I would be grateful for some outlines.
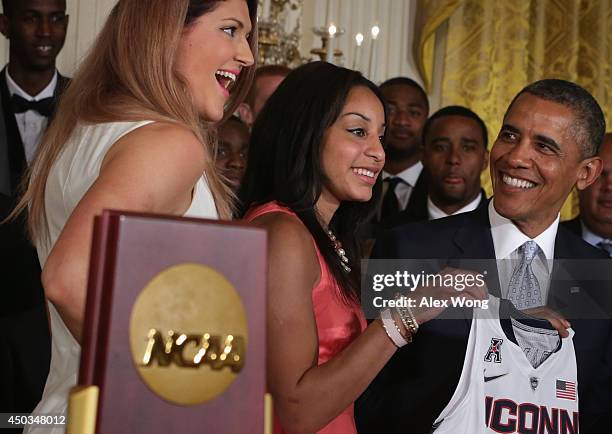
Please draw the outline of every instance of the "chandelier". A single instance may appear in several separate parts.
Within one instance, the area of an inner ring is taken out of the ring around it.
[[[301,34],[301,16],[303,0],[259,0],[259,7],[260,15],[258,19],[258,65],[282,65],[294,68],[308,61],[301,56],[299,49]]]
[[[259,0],[258,35],[258,65],[282,65],[294,68],[314,59],[301,56],[300,47],[302,32],[302,16],[304,4],[304,0]],[[345,29],[338,22],[334,23],[334,18],[338,18],[337,9],[340,0],[326,0],[325,24],[312,27],[312,31],[320,40],[320,45],[311,49],[310,54],[319,59],[327,62],[361,71],[368,77],[375,77],[377,73],[378,53],[379,49],[377,41],[381,29],[375,20],[371,28],[371,38],[368,45],[364,45],[365,39],[364,34],[359,32],[354,35],[354,45],[347,46],[350,53],[345,53],[341,50],[339,38],[345,33]],[[349,55],[349,64],[345,55]]]

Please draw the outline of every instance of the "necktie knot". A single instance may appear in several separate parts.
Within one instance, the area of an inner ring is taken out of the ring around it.
[[[531,263],[537,254],[539,249],[539,247],[536,242],[532,241],[528,241],[519,247],[519,251],[526,262]]]
[[[399,177],[389,177],[384,180],[384,182],[388,184],[388,189],[394,191],[396,186],[401,183],[404,183],[405,181]]]
[[[608,253],[609,256],[612,256],[612,240],[607,239],[603,239],[603,240],[598,243],[597,242],[597,247],[598,247]]]
[[[50,97],[35,101],[31,101],[24,98],[16,94],[11,97],[11,105],[14,113],[23,113],[28,111],[33,110],[46,117],[50,117],[53,112],[55,103],[55,97]]]
[[[400,204],[397,196],[395,190],[396,186],[401,183],[406,183],[399,177],[387,177],[383,182],[387,184],[387,189],[384,195],[381,210],[381,222],[389,222],[393,220],[401,211]]]

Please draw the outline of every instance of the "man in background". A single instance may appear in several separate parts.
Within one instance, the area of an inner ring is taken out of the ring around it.
[[[603,169],[601,174],[595,182],[588,188],[579,192],[579,203],[580,213],[578,217],[563,224],[582,238],[587,242],[605,251],[608,255],[612,256],[612,133],[607,133],[599,152],[600,157],[603,163]]]
[[[460,106],[449,106],[439,110],[428,119],[423,128],[423,146],[422,163],[426,172],[427,200],[409,207],[399,214],[397,224],[426,220],[431,220],[474,210],[481,206],[486,207],[487,199],[481,187],[480,176],[482,171],[486,169],[488,162],[488,154],[487,147],[488,139],[486,126],[480,117],[468,108]]]
[[[3,0],[3,13],[0,17],[0,31],[9,41],[9,62],[0,74],[0,192],[10,196],[15,194],[25,169],[32,161],[41,138],[47,126],[57,97],[69,81],[60,75],[55,66],[56,58],[64,44],[68,22],[65,0]]]
[[[254,79],[250,90],[244,102],[239,105],[238,112],[241,120],[251,127],[267,100],[291,71],[288,67],[280,65],[265,65],[260,67],[256,70]]]
[[[357,229],[357,237],[360,243],[363,257],[368,257],[375,239],[385,230],[399,224],[404,213],[411,213],[411,210],[422,210],[427,208],[427,184],[421,160],[422,148],[422,131],[429,112],[429,103],[426,93],[418,83],[408,77],[394,77],[382,83],[380,89],[386,106],[387,120],[385,139],[385,163],[382,173],[383,186],[382,201],[377,213],[374,218]]]
[[[9,41],[9,62],[0,73],[0,221],[7,216],[15,204],[24,173],[33,160],[41,138],[48,125],[58,95],[66,87],[68,80],[60,75],[55,66],[56,58],[64,44],[68,22],[65,0],[2,0],[3,12],[0,16],[0,31]],[[50,341],[47,314],[40,278],[40,269],[37,254],[25,235],[25,215],[0,226],[0,275],[3,297],[0,312],[0,328],[2,332],[0,356],[0,412],[19,413],[30,413],[40,399],[49,369],[50,353]]]
[[[413,80],[405,77],[395,77],[381,84],[380,89],[387,107],[387,128],[385,148],[386,158],[383,174],[383,200],[380,213],[380,221],[384,224],[396,218],[398,214],[408,208],[426,203],[427,192],[424,177],[422,176],[423,166],[421,162],[421,148],[422,130],[429,114],[429,105],[427,95],[420,85]]]
[[[248,127],[243,121],[233,115],[226,121],[219,125],[218,130],[219,141],[215,163],[218,170],[227,180],[232,190],[236,193],[239,188],[246,169],[247,157],[250,139],[250,133]]]

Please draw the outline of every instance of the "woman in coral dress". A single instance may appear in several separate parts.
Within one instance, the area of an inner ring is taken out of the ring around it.
[[[268,354],[268,387],[273,397],[276,417],[276,432],[318,432],[328,434],[356,433],[352,404],[397,349],[379,320],[366,324],[359,301],[359,254],[353,234],[356,226],[372,213],[381,187],[378,177],[383,167],[385,155],[382,144],[385,128],[385,112],[378,88],[359,73],[319,61],[298,68],[289,75],[269,100],[254,125],[246,173],[239,196],[246,212],[245,219],[268,230]],[[405,337],[407,332],[398,320],[398,326]]]

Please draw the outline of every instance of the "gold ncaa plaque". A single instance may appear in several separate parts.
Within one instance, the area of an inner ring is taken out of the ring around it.
[[[197,264],[180,264],[166,269],[154,277],[141,292],[134,305],[130,321],[130,341],[133,361],[141,378],[157,395],[170,402],[182,405],[194,405],[206,402],[223,393],[231,384],[244,366],[248,335],[247,321],[244,307],[238,294],[230,282],[219,272],[209,267]]]

